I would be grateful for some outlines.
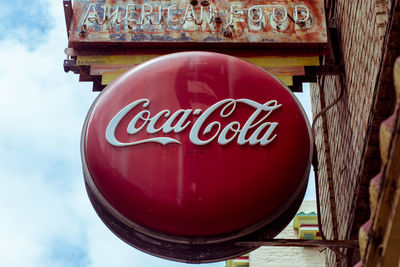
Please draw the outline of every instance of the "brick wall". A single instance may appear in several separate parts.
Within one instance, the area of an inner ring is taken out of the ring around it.
[[[314,116],[331,103],[340,95],[341,89],[345,88],[343,99],[336,105],[325,113],[316,123],[316,145],[318,153],[320,190],[322,206],[322,221],[325,234],[328,239],[348,239],[351,235],[352,224],[357,212],[362,212],[363,206],[357,205],[357,199],[361,197],[364,191],[360,189],[360,183],[369,130],[373,109],[382,57],[383,42],[387,25],[386,21],[391,7],[391,0],[352,0],[337,0],[334,9],[333,25],[337,26],[340,47],[344,63],[344,87],[341,83],[341,79],[337,76],[327,76],[319,78],[319,84],[312,84],[311,89],[312,107]],[[339,265],[339,261],[331,251],[327,255],[327,266],[334,266]],[[379,170],[379,161],[373,161],[369,167],[372,173]]]
[[[309,267],[325,267],[325,253],[320,253],[318,248],[287,247],[262,247],[250,253],[250,267],[284,267],[288,266],[295,267],[293,266],[302,267],[304,266]],[[292,223],[276,238],[296,238],[292,232],[293,230]]]
[[[249,253],[249,267],[283,267],[288,266],[295,267],[293,266],[304,267],[321,267],[325,266],[325,252],[320,252],[320,248],[289,247],[282,247],[264,246]],[[293,228],[293,220],[276,238],[289,239],[298,239],[298,233]],[[316,205],[314,201],[303,201],[299,211],[307,213],[312,212],[316,212]]]

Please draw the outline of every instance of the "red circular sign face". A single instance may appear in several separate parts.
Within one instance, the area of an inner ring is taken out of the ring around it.
[[[294,96],[282,83],[259,67],[233,57],[214,53],[198,52],[187,52],[168,55],[147,62],[127,72],[107,87],[92,106],[83,131],[82,147],[85,176],[88,187],[102,207],[124,223],[144,234],[158,235],[165,239],[185,240],[192,238],[208,238],[214,242],[220,238],[244,236],[274,221],[302,196],[306,187],[311,155],[311,145],[310,130],[305,114]]]

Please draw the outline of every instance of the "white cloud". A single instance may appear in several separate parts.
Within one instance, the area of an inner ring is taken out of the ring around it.
[[[33,267],[38,266],[139,266],[186,266],[186,265],[163,260],[144,254],[130,247],[114,236],[99,219],[90,204],[85,191],[81,170],[79,145],[81,128],[88,109],[96,96],[91,90],[91,84],[79,83],[77,75],[63,73],[62,62],[65,57],[63,51],[67,44],[62,1],[44,0],[35,2],[27,1],[42,8],[42,13],[33,12],[32,15],[42,14],[49,27],[45,32],[34,30],[34,24],[18,28],[17,36],[0,36],[0,207],[2,218],[0,222],[0,265]],[[11,16],[10,7],[0,4],[0,16]],[[33,33],[37,34],[30,44],[27,38],[19,38],[18,36],[29,36]],[[23,1],[15,1],[16,5],[21,5]]]
[[[144,254],[132,248],[113,235],[99,219],[90,204],[85,191],[81,170],[79,146],[81,129],[86,113],[97,94],[91,91],[91,84],[78,83],[78,75],[63,73],[62,63],[65,56],[63,51],[67,44],[62,2],[47,0],[33,3],[43,8],[50,24],[47,32],[34,31],[34,25],[19,27],[17,36],[0,36],[0,98],[0,208],[2,215],[0,222],[0,265],[5,266],[133,266],[181,266],[181,264],[163,260]],[[28,36],[33,32],[40,35],[32,40],[33,44],[18,36]],[[3,9],[2,14],[15,15]],[[20,5],[22,1],[17,1],[15,5]],[[32,15],[38,14],[31,10]]]
[[[48,14],[49,10],[46,0],[29,1],[23,0],[16,0],[11,3],[0,3],[0,40],[7,38],[25,42],[28,47],[34,48],[36,44],[40,40],[42,33],[49,29],[52,25]]]

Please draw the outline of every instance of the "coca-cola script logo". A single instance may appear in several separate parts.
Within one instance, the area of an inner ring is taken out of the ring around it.
[[[190,133],[190,141],[195,145],[205,145],[217,138],[219,145],[225,145],[236,139],[237,144],[242,145],[248,144],[253,145],[257,144],[264,146],[272,142],[278,135],[274,132],[279,122],[270,122],[266,121],[272,112],[282,106],[274,99],[263,104],[247,99],[225,99],[216,103],[203,112],[201,109],[180,109],[172,113],[170,110],[163,110],[153,116],[147,108],[150,104],[150,99],[141,99],[133,102],[126,106],[117,113],[110,122],[106,130],[106,139],[111,145],[119,147],[124,146],[129,146],[146,143],[153,142],[159,143],[165,145],[172,143],[182,144],[181,142],[173,138],[167,137],[155,137],[133,142],[121,142],[117,140],[115,133],[117,126],[127,113],[134,109],[138,109],[138,111],[129,124],[126,130],[128,134],[133,135],[145,129],[148,134],[154,134],[159,132],[168,133],[172,132],[179,133],[191,126]],[[208,124],[205,128],[202,134],[209,134],[215,126],[216,130],[214,135],[206,140],[201,140],[199,136],[200,131],[208,117],[218,109],[223,107],[219,114],[221,118],[228,118],[235,110],[237,103],[242,103],[254,108],[254,112],[242,126],[237,120],[230,123],[222,129],[220,122],[214,121]],[[191,114],[196,115],[201,114],[199,118],[193,123],[187,119]],[[155,126],[162,117],[168,118],[161,127],[156,128]],[[247,133],[250,129],[254,130],[250,137],[246,138]],[[262,111],[267,112],[262,118],[258,118]],[[141,126],[137,126],[140,122]]]
[[[308,122],[301,107],[291,91],[278,80],[260,68],[237,58],[221,54],[200,52],[186,52],[161,57],[140,65],[124,74],[104,89],[89,111],[82,134],[82,158],[86,184],[92,202],[105,223],[125,240],[146,251],[164,253],[168,258],[175,257],[174,247],[181,249],[188,258],[197,260],[212,255],[212,260],[232,256],[224,250],[231,245],[237,256],[246,253],[248,248],[235,247],[235,242],[249,235],[272,239],[282,227],[290,221],[290,216],[295,213],[306,187],[311,156],[311,141]],[[189,247],[202,242],[205,247]],[[207,244],[213,244],[213,248],[207,248]],[[220,241],[225,243],[219,247]]]

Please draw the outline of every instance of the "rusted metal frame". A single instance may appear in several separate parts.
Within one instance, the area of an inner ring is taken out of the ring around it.
[[[76,49],[74,48],[67,48],[65,52],[71,56],[76,56],[105,55],[126,55],[149,54],[167,54],[188,51],[188,49],[181,48],[174,46],[160,47],[144,48],[146,47],[130,48],[125,46],[121,47],[116,47],[111,44],[103,43],[104,46],[99,47],[95,49],[89,45]],[[253,47],[251,46],[239,48],[226,47],[224,43],[220,43],[217,47],[211,48],[207,48],[205,47],[200,50],[204,51],[221,53],[233,56],[249,57],[268,56],[280,56],[284,57],[299,56],[318,56],[320,55],[319,51],[312,48],[306,48],[298,49],[300,48],[286,49],[265,49],[265,47]],[[327,54],[329,50],[324,50],[323,54]],[[196,48],[194,45],[191,50]]]
[[[331,218],[332,218],[332,230],[334,239],[338,239],[337,221],[336,202],[335,197],[336,199],[333,178],[332,162],[331,157],[330,141],[329,137],[328,122],[327,118],[326,113],[321,116],[322,118],[322,125],[323,133],[325,161],[326,167],[328,186],[329,198]],[[323,91],[320,86],[320,98],[321,108],[324,109],[326,108],[325,96]]]
[[[70,34],[71,24],[73,16],[72,1],[70,0],[63,0],[64,13],[65,17],[67,32],[68,37],[70,37]]]
[[[276,51],[280,49],[282,54],[286,54],[283,51],[287,53],[291,51],[304,51],[316,54],[328,54],[327,44],[322,44],[318,45],[310,43],[311,44],[302,44],[302,45],[290,43],[238,43],[216,42],[213,43],[209,42],[185,42],[181,41],[171,42],[154,42],[150,43],[140,42],[127,42],[123,43],[101,42],[88,42],[70,42],[71,48],[82,51],[86,51],[89,53],[94,50],[99,51],[103,49],[110,51],[133,51],[145,49],[169,50],[167,47],[173,44],[174,50],[186,51],[189,50],[202,50],[220,52],[228,49],[229,50],[247,49],[252,50],[254,49],[259,50],[267,49]],[[225,47],[222,50],[221,47]]]
[[[258,241],[254,241],[236,242],[235,244],[238,246],[247,246],[251,247],[256,246],[272,246],[295,247],[309,247],[332,248],[352,248],[358,246],[358,240],[318,240],[296,239],[269,239],[271,240]]]

